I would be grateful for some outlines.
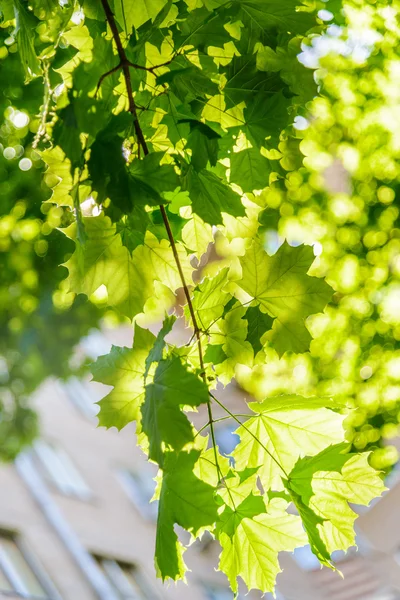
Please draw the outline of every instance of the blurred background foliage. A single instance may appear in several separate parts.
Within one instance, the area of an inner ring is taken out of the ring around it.
[[[308,320],[313,339],[310,355],[286,355],[280,359],[268,346],[258,353],[253,367],[239,366],[235,374],[239,385],[258,399],[281,393],[339,395],[357,408],[347,418],[349,438],[357,450],[371,448],[373,466],[389,470],[398,459],[394,439],[398,434],[400,413],[400,235],[398,199],[400,175],[400,115],[399,2],[360,1],[342,3],[337,0],[328,0],[319,14],[322,20],[333,23],[324,35],[313,34],[307,46],[293,45],[292,53],[299,53],[299,66],[285,73],[289,87],[296,86],[303,113],[280,138],[279,157],[282,170],[262,193],[268,207],[259,216],[268,249],[274,252],[285,237],[292,245],[303,242],[315,245],[314,275],[325,276],[336,291],[332,304],[322,313]],[[67,294],[62,284],[67,271],[60,266],[72,251],[71,242],[56,229],[69,223],[69,210],[44,202],[51,194],[43,179],[42,164],[32,145],[39,127],[43,88],[40,77],[24,86],[24,73],[16,54],[17,44],[8,27],[0,30],[0,177],[1,193],[0,216],[0,374],[1,406],[0,437],[3,457],[10,458],[36,434],[37,422],[28,405],[28,396],[48,375],[67,377],[72,367],[70,359],[76,342],[103,319],[105,308]],[[229,240],[220,234],[214,248],[219,259],[239,252],[233,233]],[[275,57],[268,53],[262,58],[270,69]]]
[[[338,16],[348,27],[330,26],[324,39],[316,35],[299,59],[312,69],[321,94],[307,104],[307,112],[296,120],[294,130],[280,143],[281,163],[287,174],[265,190],[269,206],[279,212],[278,232],[292,243],[313,243],[316,258],[313,268],[316,275],[325,276],[336,292],[332,302],[325,312],[310,319],[308,325],[314,338],[310,355],[287,356],[279,361],[272,350],[258,356],[257,365],[252,369],[243,368],[238,376],[239,384],[258,398],[287,391],[308,394],[339,395],[357,407],[347,420],[349,438],[357,450],[373,448],[372,463],[376,468],[389,469],[399,458],[393,440],[398,434],[400,414],[400,268],[399,184],[400,180],[400,88],[398,84],[400,65],[398,50],[400,28],[399,3],[375,2],[348,2]],[[267,244],[278,244],[274,230],[267,232]],[[334,14],[336,7],[327,4]]]
[[[43,84],[38,78],[25,87],[23,71],[14,40],[5,28],[0,33],[0,190],[0,381],[0,457],[7,459],[13,458],[22,446],[30,443],[37,433],[38,427],[36,415],[29,407],[29,396],[47,376],[68,377],[72,371],[85,366],[71,363],[72,350],[83,336],[98,323],[104,311],[66,292],[62,283],[67,271],[60,266],[73,251],[73,243],[56,229],[69,218],[62,209],[49,203],[42,204],[52,193],[43,180],[43,166],[38,154],[31,146],[38,128],[43,92]]]

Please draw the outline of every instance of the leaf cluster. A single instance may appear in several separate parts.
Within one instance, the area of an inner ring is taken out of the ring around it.
[[[276,395],[246,404],[241,414],[215,396],[216,383],[229,384],[243,368],[252,370],[268,348],[280,356],[307,353],[312,339],[306,319],[323,311],[334,293],[329,283],[311,273],[314,256],[311,246],[283,243],[273,255],[265,250],[264,226],[272,221],[266,190],[284,184],[287,164],[281,155],[282,145],[297,147],[292,123],[317,91],[309,72],[299,67],[296,53],[309,34],[320,34],[325,27],[317,15],[318,3],[272,0],[177,2],[162,0],[85,0],[60,4],[15,0],[5,3],[3,26],[12,30],[27,81],[43,78],[43,104],[34,142],[46,167],[45,179],[52,192],[48,202],[70,216],[70,225],[61,230],[73,251],[65,262],[67,294],[92,297],[103,291],[107,304],[135,325],[132,348],[115,347],[92,366],[94,379],[113,388],[100,402],[99,424],[120,429],[134,420],[140,446],[160,468],[156,493],[159,503],[155,557],[156,571],[163,580],[185,578],[184,547],[174,531],[177,523],[197,539],[208,530],[221,544],[220,566],[236,595],[240,577],[249,588],[273,593],[279,569],[278,554],[308,543],[323,565],[332,567],[331,552],[353,546],[355,514],[348,503],[367,504],[384,489],[380,475],[368,464],[367,455],[349,454],[343,423],[346,405],[327,396]],[[217,412],[227,419],[240,438],[229,462],[218,448],[215,426]],[[172,343],[176,315],[184,319],[192,337],[185,346]],[[145,326],[158,319],[164,323],[155,337]],[[287,512],[290,502],[297,508],[297,515]],[[210,261],[210,247],[217,253],[217,260]],[[223,259],[217,250],[225,247]]]

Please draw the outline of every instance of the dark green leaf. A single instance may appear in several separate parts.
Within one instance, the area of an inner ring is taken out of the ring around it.
[[[194,439],[191,425],[181,409],[184,405],[195,407],[208,401],[208,392],[206,386],[199,378],[184,367],[179,357],[160,360],[152,383],[146,386],[146,392],[145,401],[142,407],[142,429],[149,439],[149,457],[162,465],[166,446],[180,451],[186,444]]]
[[[16,25],[15,31],[19,54],[22,62],[25,73],[25,81],[29,81],[34,78],[40,76],[42,71],[34,46],[34,38],[33,31],[37,24],[37,20],[33,16],[27,9],[27,5],[21,0],[14,0],[14,6]]]
[[[220,135],[206,125],[198,121],[189,121],[190,127],[190,132],[188,137],[186,146],[192,150],[191,163],[196,170],[199,171],[205,168],[209,162],[212,167],[216,165],[218,158],[218,139]]]
[[[270,330],[274,321],[268,314],[262,313],[258,307],[249,307],[245,314],[248,324],[248,332],[246,340],[250,342],[253,347],[255,354],[262,349],[263,345],[261,339],[265,332]]]
[[[129,168],[130,178],[131,197],[134,204],[155,206],[167,203],[162,194],[166,192],[174,191],[179,186],[179,180],[173,166],[169,164],[160,165],[160,161],[165,154],[161,152],[154,152],[141,159],[135,159],[131,164]]]
[[[189,168],[183,179],[183,189],[188,191],[192,204],[193,211],[201,217],[206,222],[212,225],[216,225],[222,222],[222,212],[237,216],[243,216],[245,212],[239,195],[228,186],[224,184],[222,180],[211,172],[204,169],[197,173],[193,168]]]
[[[208,344],[206,351],[204,355],[204,359],[205,363],[211,363],[214,365],[222,363],[223,361],[227,359],[227,355],[225,353],[223,349],[223,345],[214,345]]]
[[[185,567],[183,560],[183,549],[174,530],[175,523],[186,529],[195,536],[203,528],[211,529],[217,519],[217,506],[214,499],[214,488],[194,475],[193,470],[200,456],[200,452],[193,450],[189,453],[183,452],[177,453],[167,452],[165,457],[159,502],[159,511],[157,529],[155,558],[157,571],[163,580],[168,578],[175,580],[184,577]]]
[[[189,102],[199,97],[203,98],[207,95],[211,96],[218,93],[218,85],[205,75],[203,71],[191,64],[189,60],[181,56],[180,59],[172,63],[173,68],[169,71],[157,77],[157,84],[162,85],[168,83],[171,90],[182,102]]]
[[[144,243],[146,231],[150,229],[152,225],[149,215],[143,207],[139,205],[135,205],[130,213],[119,222],[117,224],[117,231],[121,236],[122,244],[132,253],[137,246],[145,244]]]
[[[165,338],[166,335],[171,332],[173,326],[177,318],[174,315],[165,317],[162,327],[157,335],[154,345],[146,359],[145,364],[146,367],[144,377],[146,379],[152,364],[155,362],[159,363],[163,357],[163,352],[166,345]]]
[[[243,192],[251,192],[262,189],[268,186],[269,180],[269,176],[273,169],[275,163],[262,156],[257,148],[251,148],[237,152],[231,153],[231,162],[230,181],[237,184],[242,188]]]
[[[91,147],[90,158],[88,162],[88,166],[93,188],[97,193],[97,199],[98,203],[103,203],[108,197],[119,208],[126,213],[130,212],[133,207],[133,202],[130,182],[125,159],[123,152],[123,139],[121,136],[130,126],[130,121],[129,116],[125,113],[112,118],[107,127],[98,134],[95,141]]]

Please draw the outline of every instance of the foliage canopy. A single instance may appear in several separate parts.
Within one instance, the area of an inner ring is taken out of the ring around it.
[[[398,64],[391,54],[398,40],[397,3],[391,13],[378,3],[292,0],[140,0],[89,0],[61,3],[32,0],[1,0],[6,64],[13,64],[17,50],[32,106],[19,106],[40,116],[32,121],[32,158],[45,164],[44,180],[49,190],[41,210],[51,222],[47,231],[54,237],[48,263],[56,307],[80,323],[70,346],[101,316],[81,302],[82,293],[134,323],[133,348],[114,348],[92,365],[93,378],[113,388],[100,402],[99,423],[120,429],[135,420],[140,446],[160,468],[155,496],[159,501],[155,563],[160,578],[176,580],[185,577],[184,550],[173,528],[177,523],[196,538],[209,530],[221,544],[220,565],[236,594],[238,577],[250,588],[272,593],[279,570],[278,554],[308,543],[322,564],[332,567],[331,553],[354,545],[354,512],[348,503],[366,505],[385,489],[375,466],[387,467],[393,460],[370,462],[368,453],[355,453],[379,439],[379,428],[364,421],[380,412],[392,423],[400,396],[397,385],[387,385],[387,403],[381,411],[375,400],[377,383],[361,387],[364,373],[389,359],[398,363],[399,324],[384,299],[399,290],[391,280],[385,297],[374,296],[391,272],[398,275],[395,193],[399,172],[396,141],[387,122],[391,101],[380,97],[380,81],[388,83]],[[24,233],[24,206],[12,206],[17,193],[12,184],[7,191],[8,210],[21,230],[27,262],[48,253],[37,233]],[[240,415],[218,399],[217,384],[228,384],[233,378],[255,398]],[[231,424],[240,439],[229,460],[218,449],[215,433],[215,413]],[[24,318],[18,315],[8,338],[19,341],[41,299],[32,292]],[[277,364],[282,369],[305,368],[310,378],[298,386],[269,376]],[[356,37],[359,17],[372,34],[360,57],[345,51]],[[9,123],[1,137],[11,139],[19,113],[10,90],[3,98]],[[177,316],[184,319],[193,334],[184,346],[171,343]],[[318,40],[341,41],[335,57],[315,58]],[[290,240],[267,253],[277,229]],[[207,417],[197,431],[188,413],[198,411]],[[60,284],[54,266],[62,261],[69,274]],[[325,251],[315,262],[312,246],[297,242],[317,242]],[[164,324],[155,337],[145,326],[158,319]],[[10,215],[1,219],[7,252]],[[323,16],[329,9],[337,24],[327,29]],[[319,68],[315,75],[297,60],[303,49],[303,61]],[[381,102],[387,101],[387,114],[378,112]],[[36,218],[35,224],[43,233],[46,223]],[[342,179],[342,188],[333,188],[332,179]],[[43,99],[40,110],[36,103],[39,89]],[[41,197],[31,199],[33,213]],[[361,377],[353,375],[361,360]],[[287,512],[292,502],[298,514]]]

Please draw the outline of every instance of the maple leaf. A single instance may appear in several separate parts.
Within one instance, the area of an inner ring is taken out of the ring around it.
[[[311,337],[305,325],[305,318],[312,314],[322,311],[331,297],[332,291],[330,287],[324,280],[306,274],[314,259],[312,247],[308,246],[291,247],[285,242],[273,256],[269,256],[263,248],[258,240],[255,240],[240,262],[242,267],[242,277],[237,283],[257,304],[263,312],[268,313],[274,320],[272,331],[266,336],[280,355],[287,351],[303,352],[308,349]]]

